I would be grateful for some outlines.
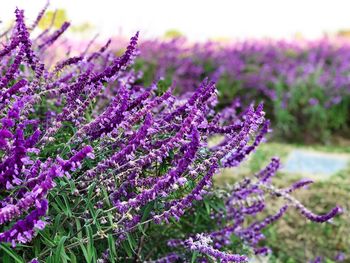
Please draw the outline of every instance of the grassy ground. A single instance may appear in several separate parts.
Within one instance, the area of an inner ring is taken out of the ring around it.
[[[318,256],[324,256],[324,262],[335,262],[334,259],[338,253],[343,252],[346,256],[345,262],[350,262],[350,217],[349,213],[350,205],[350,163],[345,169],[325,180],[317,180],[307,189],[298,190],[294,195],[304,204],[314,212],[323,213],[336,205],[340,205],[344,209],[344,213],[331,222],[322,224],[323,225],[308,222],[297,212],[291,209],[284,218],[268,228],[265,233],[267,237],[267,245],[272,248],[273,254],[270,258],[270,262],[283,262],[291,263],[298,262],[303,263]],[[221,174],[217,176],[216,184],[219,185],[234,181],[245,176],[250,175],[258,171],[267,164],[272,157],[279,156],[283,164],[285,162],[289,152],[294,149],[302,149],[343,154],[350,154],[350,147],[345,143],[339,146],[308,146],[274,143],[267,143],[260,146],[258,150],[240,167],[236,169],[227,169]],[[283,187],[289,186],[294,181],[301,178],[299,174],[294,174],[279,172],[274,179],[274,184]],[[272,198],[267,211],[271,213],[275,213],[277,204]]]

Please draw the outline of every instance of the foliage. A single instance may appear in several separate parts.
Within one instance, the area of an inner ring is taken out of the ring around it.
[[[124,53],[120,56],[109,50],[110,41],[93,53],[83,52],[78,56],[60,59],[53,66],[55,52],[50,51],[70,25],[66,21],[53,33],[50,27],[33,40],[30,34],[45,12],[40,13],[34,24],[29,29],[25,23],[23,10],[16,9],[16,23],[5,39],[1,51],[0,112],[0,224],[1,260],[21,262],[34,259],[30,262],[98,262],[154,261],[158,262],[187,261],[198,262],[203,261],[246,262],[250,254],[265,254],[270,251],[260,243],[264,238],[262,231],[292,207],[309,220],[320,223],[327,222],[342,211],[337,205],[321,216],[314,214],[291,195],[293,191],[312,182],[300,181],[285,189],[276,188],[271,181],[281,163],[275,158],[261,171],[231,186],[228,192],[213,191],[212,180],[220,168],[236,167],[260,144],[269,128],[262,105],[242,107],[238,102],[217,112],[217,92],[214,82],[205,79],[194,92],[173,96],[174,85],[168,86],[168,79],[143,85],[141,72],[130,68],[137,53],[138,32],[132,37]],[[258,219],[254,216],[264,211],[269,195],[279,199],[281,205],[271,214]],[[225,138],[215,146],[208,146],[208,138],[218,134]]]
[[[278,263],[283,262],[306,262],[310,259],[322,256],[322,262],[331,262],[348,261],[349,250],[350,244],[348,239],[350,226],[349,223],[349,180],[348,175],[350,171],[350,165],[348,167],[327,179],[322,179],[317,175],[313,175],[315,178],[315,182],[311,188],[301,190],[294,194],[302,203],[307,203],[310,208],[321,211],[336,204],[341,205],[345,212],[341,217],[338,217],[327,223],[321,225],[312,223],[308,223],[304,220],[296,216],[292,211],[286,214],[283,218],[267,228],[264,232],[266,236],[265,245],[272,248],[273,254],[269,257],[269,261]],[[282,163],[285,162],[289,152],[295,149],[314,150],[339,154],[350,153],[350,148],[344,141],[342,146],[317,146],[307,147],[299,145],[284,144],[278,143],[270,143],[264,144],[259,147],[254,155],[237,169],[230,171],[224,171],[216,178],[215,182],[216,186],[224,187],[227,183],[231,184],[247,176],[252,172],[258,171],[260,167],[268,163],[270,158],[276,155],[281,156]],[[281,171],[275,177],[274,184],[281,188],[286,187],[294,181],[303,179],[300,174],[292,174]],[[278,204],[278,200],[271,200],[266,209],[266,213],[274,211],[274,207]]]
[[[349,61],[350,47],[348,43],[342,40],[323,39],[311,42],[257,41],[238,42],[230,44],[224,44],[213,42],[198,44],[187,43],[183,37],[167,41],[146,41],[141,44],[141,57],[137,62],[138,68],[142,68],[145,76],[143,80],[146,83],[155,78],[170,76],[177,84],[177,92],[184,93],[193,90],[206,75],[217,82],[220,106],[229,105],[233,99],[239,99],[243,105],[249,105],[251,101],[264,102],[265,108],[276,129],[275,137],[287,141],[312,143],[317,142],[328,142],[332,134],[341,134],[345,137],[349,132],[350,85],[349,80],[350,65]]]

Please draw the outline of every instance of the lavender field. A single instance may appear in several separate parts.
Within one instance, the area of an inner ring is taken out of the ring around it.
[[[0,35],[0,262],[289,262],[350,262],[349,180],[350,164],[350,41],[343,37],[326,37],[315,40],[262,40],[193,42],[180,35],[165,38],[147,39],[138,30],[128,39],[112,36],[106,40],[81,41],[65,35],[75,21],[64,21],[55,27],[56,12],[47,17],[47,5],[33,21],[27,18],[25,9],[14,9],[14,22]]]

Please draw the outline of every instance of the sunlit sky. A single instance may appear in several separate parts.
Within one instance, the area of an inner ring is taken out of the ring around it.
[[[213,1],[207,0],[107,0],[52,0],[49,9],[62,8],[66,9],[69,20],[76,25],[87,22],[95,26],[93,31],[99,32],[101,37],[122,34],[128,36],[137,30],[141,30],[141,35],[145,38],[161,36],[169,29],[176,29],[184,34],[191,40],[200,40],[220,38],[234,38],[238,39],[267,37],[272,38],[291,38],[300,34],[307,38],[316,38],[322,36],[325,32],[334,33],[341,29],[350,29],[350,0],[217,0]],[[13,11],[16,6],[25,9],[25,14],[29,21],[34,20],[38,12],[45,4],[47,0],[0,0],[0,18],[5,24],[14,17]]]

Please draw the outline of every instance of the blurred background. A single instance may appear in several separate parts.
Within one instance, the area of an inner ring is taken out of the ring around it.
[[[97,32],[103,37],[122,34],[128,36],[137,30],[141,31],[143,38],[163,37],[168,30],[177,30],[193,41],[204,41],[210,39],[239,39],[268,37],[277,39],[301,37],[312,39],[321,37],[325,34],[335,35],[350,28],[349,1],[343,0],[311,0],[307,1],[297,0],[266,0],[262,1],[256,0],[237,1],[220,0],[216,1],[204,0],[200,2],[181,0],[175,2],[158,0],[143,1],[139,0],[122,1],[102,0],[98,2],[89,0],[51,0],[51,9],[58,9],[62,11],[61,15],[73,22],[75,29],[90,29],[89,36],[93,32]],[[45,0],[28,1],[24,0],[6,1],[1,2],[0,16],[5,24],[13,18],[13,11],[16,6],[24,8],[29,19],[35,19],[37,13],[47,1]]]

